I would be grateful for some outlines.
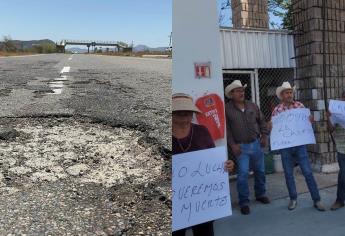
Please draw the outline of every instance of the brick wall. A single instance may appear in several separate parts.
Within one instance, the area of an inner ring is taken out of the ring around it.
[[[233,28],[269,28],[268,5],[268,0],[232,0],[232,16]]]
[[[323,48],[323,23],[322,0],[292,0],[293,8],[296,59],[297,69],[295,84],[297,88],[297,96],[305,105],[311,109],[317,121],[314,128],[317,140],[317,145],[313,145],[309,147],[310,156],[314,166],[321,168],[321,172],[324,167],[336,161],[335,149],[327,131],[325,115],[325,109],[323,85],[324,60],[323,53],[326,53],[326,78],[327,98],[340,98],[345,84],[345,0],[325,0],[326,12],[325,17],[326,21],[325,34],[325,48]]]

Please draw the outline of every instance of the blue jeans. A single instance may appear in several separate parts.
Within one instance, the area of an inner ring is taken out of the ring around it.
[[[290,148],[282,149],[281,152],[282,163],[283,165],[286,183],[288,189],[289,195],[291,200],[297,200],[297,194],[293,172],[296,162],[300,166],[312,198],[314,202],[320,201],[320,197],[317,185],[313,175],[308,157],[307,149],[305,145],[299,146]]]
[[[255,182],[254,188],[256,198],[265,196],[266,190],[265,185],[266,181],[265,177],[265,173],[264,154],[261,147],[260,141],[257,140],[252,143],[248,144],[241,144],[241,155],[237,158],[238,166],[237,188],[239,199],[239,203],[240,207],[247,206],[249,203],[249,194],[248,179],[250,167],[251,163],[254,172]]]
[[[338,176],[338,180],[337,197],[337,201],[344,203],[345,199],[345,154],[339,153],[337,155],[339,167],[340,168]]]

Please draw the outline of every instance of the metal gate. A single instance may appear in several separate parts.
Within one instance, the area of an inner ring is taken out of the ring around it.
[[[224,88],[234,81],[235,80],[240,80],[243,84],[247,84],[247,88],[245,92],[245,96],[247,100],[250,100],[260,106],[260,94],[259,96],[260,91],[259,90],[257,74],[255,70],[223,70]],[[226,99],[226,103],[228,101],[227,97]]]

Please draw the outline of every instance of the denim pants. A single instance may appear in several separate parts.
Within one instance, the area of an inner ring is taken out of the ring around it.
[[[196,236],[214,236],[213,225],[213,221],[212,221],[201,224],[197,225],[196,225],[192,227],[193,235]],[[172,236],[185,236],[186,230],[188,229],[183,229],[176,231],[172,232]]]
[[[297,200],[297,194],[294,176],[294,169],[296,162],[300,166],[301,170],[306,182],[312,198],[314,202],[320,201],[320,197],[318,188],[311,169],[310,163],[308,157],[307,149],[305,145],[299,146],[290,148],[282,149],[281,152],[282,163],[283,165],[286,183],[288,189],[289,195],[291,200]]]
[[[253,142],[248,144],[241,144],[241,155],[237,158],[238,166],[237,189],[238,193],[240,207],[247,206],[249,203],[249,194],[248,179],[249,175],[250,167],[251,166],[254,172],[255,182],[254,186],[255,194],[256,198],[265,196],[266,192],[265,183],[266,185],[265,172],[264,155],[259,139]]]
[[[337,201],[344,203],[345,199],[345,154],[340,153],[338,152],[337,156],[339,167],[338,181],[337,196]]]

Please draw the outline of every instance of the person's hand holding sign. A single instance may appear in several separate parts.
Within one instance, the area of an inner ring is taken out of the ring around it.
[[[260,139],[260,143],[262,148],[263,148],[267,147],[268,143],[268,139],[266,135],[262,135]]]
[[[315,120],[313,115],[311,115],[309,116],[309,120],[311,123],[315,123]]]
[[[267,122],[267,127],[269,131],[271,131],[273,127],[273,125],[272,120],[271,120]]]
[[[231,172],[234,170],[234,166],[235,166],[234,162],[232,160],[228,160],[224,163],[224,167],[226,171]]]
[[[327,119],[327,123],[328,131],[331,133],[333,133],[335,129],[335,128],[331,121],[330,120],[330,119],[332,115],[333,114],[329,111],[327,111],[326,114]]]

